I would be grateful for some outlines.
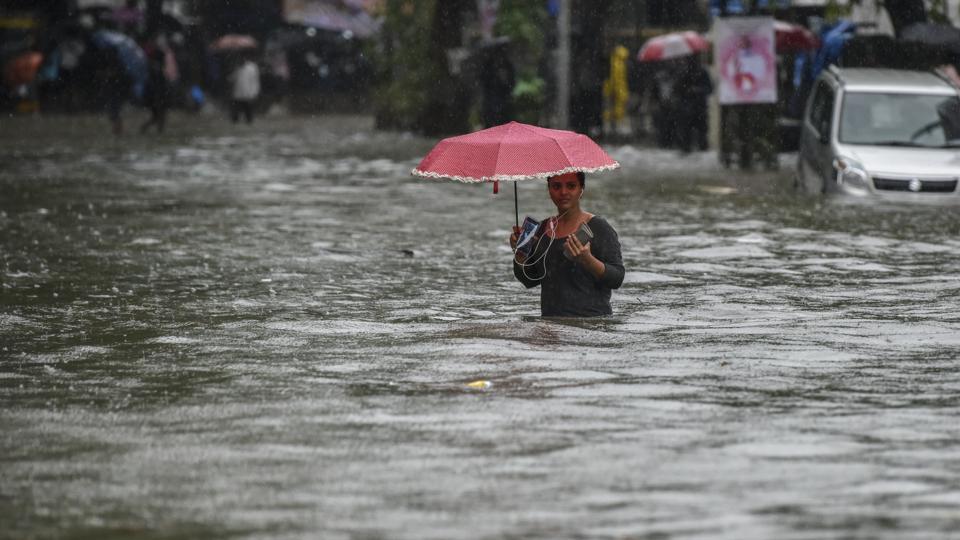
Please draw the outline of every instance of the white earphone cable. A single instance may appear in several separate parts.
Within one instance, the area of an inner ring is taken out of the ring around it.
[[[514,263],[520,265],[523,276],[527,279],[533,281],[542,281],[546,276],[546,269],[545,258],[549,252],[552,245],[556,238],[555,234],[558,221],[569,211],[569,209],[555,217],[548,218],[549,227],[552,233],[548,244],[545,250],[532,262],[525,261],[521,262],[516,259],[517,250],[514,247]],[[543,275],[539,277],[532,277],[527,274],[527,268],[532,267],[541,262],[544,261]],[[544,235],[540,235],[531,253],[536,253],[540,246]]]

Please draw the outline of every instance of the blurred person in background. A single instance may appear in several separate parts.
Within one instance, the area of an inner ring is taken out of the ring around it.
[[[509,122],[514,116],[512,95],[516,82],[515,68],[510,58],[506,43],[499,42],[493,45],[484,48],[484,57],[480,81],[482,94],[482,118],[484,126],[488,128]]]
[[[154,49],[150,55],[148,78],[144,92],[144,103],[150,112],[150,117],[140,128],[140,134],[145,133],[151,127],[155,126],[158,133],[162,133],[165,127],[166,115],[170,99],[170,90],[165,68],[165,52],[160,49]]]
[[[118,136],[123,134],[122,109],[132,90],[132,82],[125,70],[115,50],[107,50],[102,52],[94,79],[99,81],[99,90],[106,108],[113,134]]]
[[[606,99],[606,107],[603,113],[606,133],[628,134],[630,130],[623,125],[627,115],[627,104],[630,96],[627,77],[627,63],[629,52],[625,46],[617,45],[611,52],[609,77],[603,82],[603,92]]]
[[[242,113],[248,124],[252,123],[254,106],[260,93],[260,74],[258,66],[249,56],[245,56],[241,61],[238,67],[231,75],[232,88],[231,119],[234,123],[238,122]]]
[[[709,74],[697,55],[690,55],[682,67],[676,83],[676,91],[679,105],[677,110],[679,119],[677,137],[681,150],[685,153],[691,152],[695,142],[700,151],[707,150],[708,116],[708,110],[707,99],[713,91],[713,85]]]
[[[668,60],[659,63],[652,77],[651,100],[653,106],[652,115],[653,124],[656,135],[657,145],[662,148],[667,148],[675,146],[677,138],[678,100],[676,89],[676,68],[673,60]]]

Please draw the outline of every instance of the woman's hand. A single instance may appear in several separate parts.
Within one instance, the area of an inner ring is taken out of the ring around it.
[[[582,245],[574,233],[567,237],[564,248],[568,256],[572,259],[578,262],[583,263],[591,257],[590,242]]]
[[[592,255],[590,245],[590,241],[582,245],[574,233],[567,237],[564,247],[565,252],[578,264],[584,268],[598,280],[604,275],[606,267],[604,263]]]
[[[516,247],[519,239],[519,235],[521,230],[519,226],[515,226],[512,228],[513,232],[509,240],[511,248],[514,253],[516,262],[522,263],[526,260],[526,256],[516,251]]]

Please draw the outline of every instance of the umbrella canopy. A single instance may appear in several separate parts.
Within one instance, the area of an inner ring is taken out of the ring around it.
[[[774,23],[776,53],[789,54],[815,49],[819,47],[820,43],[819,39],[809,30],[802,26],[777,20]]]
[[[960,29],[947,24],[923,23],[914,23],[905,28],[901,33],[900,37],[903,41],[919,43],[938,50],[960,54]]]
[[[17,86],[29,83],[33,81],[43,60],[43,55],[38,52],[26,52],[10,60],[5,66],[3,74],[5,82],[10,86]]]
[[[100,49],[114,49],[125,73],[131,78],[134,94],[141,97],[148,75],[148,65],[146,56],[141,48],[133,39],[126,35],[115,31],[101,30],[93,34],[93,43]]]
[[[515,122],[508,123],[468,134],[443,139],[427,155],[411,173],[417,176],[435,178],[445,178],[467,183],[542,179],[570,172],[592,173],[616,168],[620,165],[587,136],[570,131],[551,129]]]
[[[379,32],[382,24],[381,20],[372,16],[367,7],[368,2],[364,0],[323,0],[311,2],[299,2],[287,7],[285,18],[289,22],[293,22],[330,31],[343,32],[348,32],[360,38],[368,38]]]
[[[255,49],[258,45],[258,41],[249,35],[233,34],[227,34],[219,38],[212,43],[209,48],[213,51],[230,51],[246,49]]]
[[[646,41],[638,53],[637,59],[641,62],[650,62],[667,60],[710,50],[710,43],[705,37],[695,31],[684,31],[653,37]]]
[[[439,179],[449,179],[467,183],[494,182],[495,194],[499,181],[516,181],[532,179],[543,179],[571,172],[593,173],[618,168],[619,164],[587,136],[570,131],[550,129],[516,122],[504,124],[469,134],[442,139],[411,173],[417,176]],[[515,185],[515,212],[517,201],[516,182]],[[519,214],[517,210],[516,215],[519,225]]]
[[[639,62],[652,62],[672,59],[710,50],[711,44],[707,37],[692,31],[687,31],[667,34],[655,37],[648,40],[639,51],[637,58]],[[789,54],[819,48],[820,40],[809,30],[802,26],[778,20],[774,21],[776,53]]]

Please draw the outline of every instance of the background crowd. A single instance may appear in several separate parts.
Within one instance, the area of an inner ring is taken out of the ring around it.
[[[207,2],[128,0],[27,2],[2,0],[0,4],[0,60],[4,66],[0,108],[13,112],[67,113],[105,111],[120,134],[124,106],[140,106],[151,112],[146,128],[164,129],[167,108],[187,111],[222,110],[225,116],[249,118],[272,109],[306,112],[354,110],[375,115],[379,126],[437,135],[499,124],[511,119],[550,126],[557,123],[559,24],[560,2],[507,0],[347,0]],[[938,11],[919,0],[888,1],[872,15],[863,13],[865,3],[764,1],[675,1],[573,0],[570,28],[569,128],[595,136],[642,141],[687,152],[716,146],[724,163],[776,165],[776,152],[795,148],[798,121],[814,77],[829,64],[954,69],[960,61],[960,32],[952,26],[946,1]],[[709,30],[716,17],[760,14],[777,18],[777,101],[767,106],[712,108],[715,83]],[[686,50],[645,57],[643,46],[673,33],[698,36]]]

